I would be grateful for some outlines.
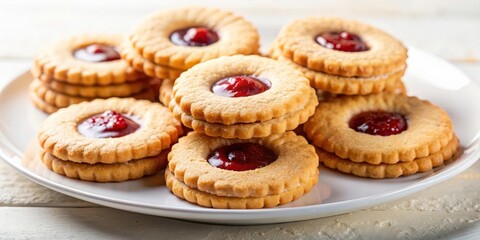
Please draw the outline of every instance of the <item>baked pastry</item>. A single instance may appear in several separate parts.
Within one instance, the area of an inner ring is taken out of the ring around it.
[[[406,67],[407,50],[399,41],[386,33],[371,26],[354,21],[333,17],[312,17],[296,20],[283,28],[272,46],[270,53],[271,57],[288,64],[303,72],[311,81],[311,87],[336,94],[351,95],[364,95],[374,93],[379,93],[396,85],[403,75]]]
[[[255,137],[264,137],[294,129],[300,124],[304,123],[313,113],[318,100],[314,90],[309,86],[309,82],[301,73],[290,67],[276,61],[262,57],[237,55],[239,56],[222,57],[195,66],[184,73],[176,80],[173,88],[172,97],[169,107],[175,117],[188,127],[211,136],[247,139]]]
[[[50,113],[74,103],[91,100],[97,98],[122,97],[133,97],[152,100],[156,99],[152,91],[151,81],[143,74],[136,71],[120,58],[118,48],[124,39],[118,35],[96,34],[98,35],[84,35],[74,36],[57,42],[53,45],[40,51],[35,60],[31,71],[34,79],[31,85],[30,96],[35,105],[45,112]]]
[[[229,11],[213,8],[193,7],[182,8],[158,11],[150,15],[139,24],[130,36],[128,41],[122,49],[122,57],[136,69],[152,77],[174,79],[182,72],[199,63],[222,56],[227,56],[239,54],[258,54],[259,42],[259,36],[254,26],[243,18]]]
[[[206,207],[221,208],[257,208],[270,207],[291,202],[307,193],[318,180],[318,158],[313,147],[307,143],[305,139],[290,131],[282,134],[277,134],[264,138],[255,138],[246,140],[217,138],[194,132],[189,133],[186,137],[180,139],[178,144],[174,145],[168,157],[169,161],[168,168],[165,172],[167,187],[177,196],[186,200]]]
[[[324,162],[327,167],[340,169],[338,163],[350,168],[375,169],[381,169],[385,170],[385,166],[395,165],[395,167],[410,166],[414,164],[430,162],[434,160],[438,163],[450,159],[457,149],[458,142],[453,132],[452,123],[447,113],[438,107],[426,101],[400,94],[385,93],[364,96],[342,97],[333,98],[319,104],[314,115],[307,122],[304,126],[304,130],[307,136],[319,150],[320,161]],[[378,173],[368,175],[364,173],[358,175],[369,177],[399,177],[398,173],[382,175]],[[354,170],[345,170],[347,167],[343,167],[343,172],[349,172]],[[439,164],[430,164],[434,166]],[[425,167],[417,169],[426,169]]]
[[[175,81],[170,79],[166,79],[162,81],[159,92],[159,100],[163,105],[168,106],[171,100],[174,82]]]
[[[106,100],[100,99],[88,102],[72,105],[57,112],[48,117],[42,124],[38,137],[39,142],[42,149],[41,158],[49,168],[60,174],[64,174],[68,177],[78,178],[82,180],[107,182],[112,181],[121,181],[140,177],[146,174],[156,173],[165,163],[165,155],[172,144],[176,142],[182,131],[180,123],[174,119],[168,110],[159,104],[143,100],[111,98]]]

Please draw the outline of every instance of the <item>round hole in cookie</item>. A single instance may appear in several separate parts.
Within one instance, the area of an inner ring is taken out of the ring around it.
[[[139,119],[134,116],[123,114],[118,113],[112,110],[108,110],[102,113],[94,115],[80,122],[77,126],[77,131],[81,134],[86,137],[93,138],[116,138],[128,135],[138,130],[141,126]]]
[[[214,150],[209,156],[207,160],[209,164],[215,167],[227,170],[238,171],[246,171],[261,168],[266,166],[270,164],[275,161],[278,157],[273,151],[266,147],[256,143],[246,142],[241,143],[235,143],[230,145],[222,146]]]
[[[212,85],[211,90],[214,94],[225,97],[245,97],[259,94],[264,92],[271,88],[271,82],[267,79],[262,77],[256,76],[242,75],[237,76],[233,76],[221,79],[216,82]]]
[[[378,111],[367,111],[356,114],[352,117],[349,122],[349,127],[355,131],[372,135],[386,136],[395,135],[407,130],[408,126],[405,116],[402,114],[394,112]]]
[[[361,37],[353,33],[345,31],[329,31],[318,34],[315,38],[315,41],[320,45],[326,48],[340,51],[349,52],[360,52],[369,50],[367,43],[363,41]]]
[[[217,32],[207,27],[200,26],[198,27],[190,27],[177,30],[171,33],[170,37],[170,41],[176,45],[183,46],[198,47],[207,46],[216,43],[219,39]]]
[[[92,62],[104,62],[113,61],[121,59],[121,57],[116,47],[110,45],[93,43],[95,44],[90,44],[79,48],[74,51],[73,54],[75,58],[83,61]]]

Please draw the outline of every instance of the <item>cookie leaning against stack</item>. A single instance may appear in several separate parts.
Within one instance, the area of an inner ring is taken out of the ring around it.
[[[365,24],[350,20],[332,17],[311,17],[304,19],[296,20],[283,28],[272,46],[270,55],[277,60],[284,62],[303,72],[306,77],[310,79],[312,87],[330,93],[348,95],[362,95],[392,90],[399,86],[406,67],[407,50],[399,41],[382,31]]]
[[[341,97],[320,103],[315,113],[304,126],[304,130],[307,136],[317,148],[317,152],[320,160],[326,167],[338,170],[342,172],[363,177],[378,178],[394,178],[404,175],[409,175],[419,172],[424,172],[441,165],[446,161],[452,158],[458,150],[459,142],[453,131],[452,123],[447,113],[443,110],[427,101],[399,94],[381,93],[364,96]]]
[[[169,107],[173,112],[175,117],[188,127],[194,130],[176,144],[169,155],[169,164],[165,174],[167,186],[176,196],[205,207],[224,208],[254,208],[273,207],[280,204],[285,204],[297,199],[307,193],[318,180],[318,158],[313,147],[305,139],[291,131],[304,122],[312,115],[318,102],[315,92],[309,85],[309,81],[298,71],[282,63],[264,57],[239,55],[220,58],[196,65],[181,75],[174,84]]]
[[[39,52],[35,59],[32,73],[34,80],[30,86],[30,97],[36,106],[47,113],[51,113],[69,105],[98,98],[121,97],[132,97],[151,100],[155,98],[150,86],[149,79],[142,74],[137,72],[124,61],[120,59],[120,55],[117,51],[117,47],[123,42],[123,37],[116,35],[80,35],[59,41]]]
[[[73,105],[58,111],[47,118],[42,124],[38,137],[41,148],[41,158],[48,168],[59,174],[72,178],[76,178],[87,181],[108,182],[116,182],[139,178],[148,175],[154,174],[167,165],[167,154],[171,145],[175,143],[182,132],[181,124],[173,118],[170,112],[164,107],[157,103],[153,103],[145,100],[111,98],[106,100],[100,99]]]

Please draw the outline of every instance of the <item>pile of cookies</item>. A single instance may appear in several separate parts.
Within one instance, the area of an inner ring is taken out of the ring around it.
[[[167,163],[167,155],[172,144],[176,143],[178,138],[182,133],[182,128],[179,122],[174,119],[165,107],[158,103],[153,103],[146,100],[137,100],[130,98],[110,98],[106,100],[102,99],[72,105],[66,108],[61,109],[48,117],[42,124],[38,137],[41,148],[40,157],[47,167],[57,173],[72,178],[77,178],[85,181],[108,182],[119,182],[154,174],[165,167]]]
[[[362,95],[387,91],[398,91],[402,92],[403,86],[401,79],[406,68],[407,49],[400,42],[388,34],[371,26],[351,20],[333,17],[312,17],[296,20],[284,27],[272,45],[270,54],[273,58],[286,63],[303,72],[310,81],[313,88],[329,93],[347,95]]]
[[[256,28],[242,17],[225,10],[197,7],[157,11],[144,19],[124,42],[120,38],[95,36],[71,38],[38,55],[32,72],[35,78],[30,88],[33,102],[43,111],[50,112],[66,107],[53,114],[43,123],[39,136],[42,160],[51,170],[72,178],[101,182],[129,180],[155,173],[165,167],[166,186],[174,195],[201,206],[217,208],[264,208],[288,203],[303,196],[318,182],[319,162],[329,168],[353,175],[372,178],[393,178],[430,170],[451,159],[458,152],[459,144],[450,119],[445,111],[427,101],[407,96],[402,77],[406,68],[407,50],[399,41],[382,31],[362,23],[338,18],[316,17],[297,20],[283,28],[270,49],[269,58],[258,55],[259,37]],[[96,98],[139,96],[152,88],[152,80],[161,88],[155,91],[163,105],[143,100],[112,98],[72,104]],[[193,131],[179,139],[187,128]]]
[[[61,40],[41,50],[35,59],[32,73],[34,80],[30,85],[29,94],[33,103],[40,109],[50,114],[61,108],[74,104],[99,98],[120,97],[133,97],[139,99],[153,100],[157,97],[150,87],[150,79],[143,74],[135,70],[119,57],[118,47],[122,44],[124,37],[117,35],[110,35],[99,34],[95,35],[80,35]]]

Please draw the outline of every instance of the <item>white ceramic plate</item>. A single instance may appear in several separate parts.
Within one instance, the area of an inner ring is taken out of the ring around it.
[[[35,155],[37,149],[35,136],[39,125],[46,115],[38,110],[30,103],[27,92],[27,87],[32,78],[26,73],[12,80],[0,93],[0,155],[4,160],[33,181],[52,189],[74,197],[110,207],[147,214],[205,222],[228,224],[249,224],[272,223],[312,219],[350,212],[391,201],[414,193],[452,177],[468,168],[480,157],[480,88],[468,79],[463,73],[443,60],[410,47],[409,54],[408,69],[405,79],[409,93],[431,101],[445,109],[453,120],[456,132],[465,151],[456,161],[429,172],[396,179],[381,180],[365,179],[342,174],[321,168],[319,182],[306,196],[290,204],[270,209],[250,210],[224,210],[204,208],[183,201],[171,194],[164,185],[162,173],[148,178],[120,183],[92,183],[69,179],[49,171]]]

